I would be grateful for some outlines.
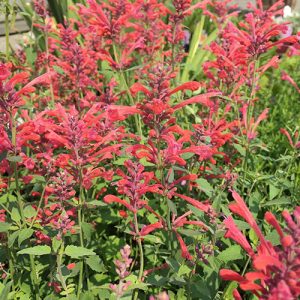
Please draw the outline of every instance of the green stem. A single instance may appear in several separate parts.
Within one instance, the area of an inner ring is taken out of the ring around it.
[[[23,210],[24,205],[20,191],[19,181],[18,176],[17,163],[13,161],[13,166],[15,177],[16,189],[17,199],[21,217],[23,227],[27,228],[26,220],[24,214],[24,208]],[[30,255],[31,277],[32,281],[35,291],[35,296],[36,300],[40,300],[39,289],[39,284],[33,255]],[[11,121],[12,141],[12,145],[14,149],[14,154],[16,155],[17,154],[16,143],[16,131],[17,133],[16,126],[17,128],[16,123],[12,111],[10,114]]]
[[[84,205],[85,201],[83,194],[82,181],[82,174],[81,169],[79,170],[80,176],[80,183],[79,200],[78,219],[79,230],[80,242],[80,246],[83,247],[84,247],[84,238],[82,228],[82,224],[84,221],[84,215],[82,209]],[[80,268],[79,279],[78,284],[77,297],[79,297],[82,289],[83,283],[82,285],[83,279],[84,263],[83,259],[80,263]],[[78,155],[77,152],[76,155]]]
[[[138,281],[141,282],[143,276],[144,268],[144,256],[142,244],[141,237],[140,239],[139,233],[138,222],[137,213],[134,213],[134,224],[137,241],[139,250],[140,260],[140,265],[138,277]],[[133,298],[134,300],[138,299],[138,289],[135,289],[134,291]]]
[[[63,276],[61,269],[62,263],[62,258],[64,251],[64,242],[62,242],[62,244],[60,248],[59,252],[57,256],[57,270],[58,276],[62,285],[63,288],[66,294],[66,298],[69,299],[68,289],[67,288],[66,283]]]
[[[35,223],[37,217],[42,204],[46,188],[47,184],[47,182],[46,182],[42,192],[40,198],[37,209],[36,213],[32,221],[31,222],[29,229],[30,227],[31,229],[34,224],[34,221]]]

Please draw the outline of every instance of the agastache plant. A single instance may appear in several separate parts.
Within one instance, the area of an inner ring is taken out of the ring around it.
[[[44,1],[33,1],[24,14],[31,25],[33,34],[8,62],[0,56],[0,299],[105,299],[130,297],[134,299],[215,299],[229,292],[230,288],[223,291],[218,274],[225,280],[236,280],[239,286],[233,293],[238,300],[250,293],[261,299],[293,299],[299,296],[299,207],[292,214],[284,210],[285,227],[269,211],[264,218],[278,233],[280,244],[275,246],[268,241],[244,202],[236,192],[232,192],[236,204],[227,204],[228,188],[250,197],[251,208],[258,203],[260,215],[269,195],[278,205],[290,194],[297,195],[299,144],[299,132],[288,124],[280,125],[287,149],[283,157],[260,158],[271,150],[261,142],[266,138],[264,134],[276,107],[266,96],[265,86],[277,81],[272,71],[288,56],[299,55],[299,35],[284,36],[288,23],[277,24],[273,18],[282,14],[283,0],[264,10],[261,0],[244,15],[230,1],[209,0],[205,1],[175,0],[171,1],[145,0],[66,1],[54,1],[62,11]],[[249,259],[241,274],[232,270],[231,260],[237,259],[227,238],[232,239],[245,250]],[[240,231],[230,215],[229,210],[243,218],[259,239],[258,247],[248,241],[247,231]],[[282,72],[282,81],[298,91],[297,75]],[[263,172],[272,170],[272,164],[287,163],[287,169],[268,176]],[[274,187],[277,174],[286,176]],[[62,24],[56,24],[54,14],[60,14]],[[187,73],[184,67],[190,64],[192,68]]]

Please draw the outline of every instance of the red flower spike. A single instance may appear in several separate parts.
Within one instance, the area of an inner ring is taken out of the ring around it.
[[[228,281],[235,281],[240,282],[244,281],[244,279],[241,275],[234,271],[226,269],[221,269],[219,274],[222,279]]]
[[[200,202],[200,201],[194,199],[184,195],[176,193],[174,193],[174,195],[186,201],[196,208],[202,211],[207,213],[208,212],[212,210],[212,208],[210,204]]]
[[[232,190],[232,195],[233,197],[237,203],[235,204],[231,204],[230,203],[229,208],[233,213],[237,214],[245,220],[252,228],[260,239],[263,244],[265,240],[265,239],[253,216],[246,205],[244,201],[237,192],[233,191]]]
[[[195,81],[190,81],[192,82],[187,82],[177,87],[169,92],[169,96],[179,91],[189,90],[194,91],[198,90],[201,86],[201,84],[200,83]]]
[[[254,256],[254,252],[251,247],[249,243],[245,237],[242,233],[238,228],[234,222],[233,218],[231,217],[229,217],[224,220],[224,224],[227,230],[227,231],[225,235],[226,238],[229,238],[235,241],[252,257]]]
[[[177,104],[172,107],[175,111],[187,105],[193,104],[195,103],[199,103],[203,105],[208,107],[212,106],[213,102],[208,98],[213,97],[215,97],[219,95],[220,95],[220,93],[210,92],[212,93],[203,94],[195,96],[187,100],[182,101],[181,103]]]
[[[140,235],[143,236],[145,236],[155,230],[161,228],[163,228],[163,226],[161,222],[157,222],[143,227],[142,228],[140,231]]]
[[[274,215],[270,212],[266,212],[265,216],[265,220],[271,225],[275,228],[281,239],[284,237],[283,231],[282,230],[277,220]]]
[[[180,234],[176,231],[175,232],[175,233],[179,242],[181,250],[181,255],[184,259],[191,260],[193,259],[192,255],[190,254],[186,245]]]
[[[137,210],[127,202],[124,200],[120,199],[120,198],[113,195],[108,195],[104,197],[104,201],[109,204],[112,203],[118,203],[123,205],[128,209],[133,212],[136,213]]]

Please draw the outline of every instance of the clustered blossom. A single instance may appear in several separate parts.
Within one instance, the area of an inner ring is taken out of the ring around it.
[[[287,227],[282,228],[274,215],[270,212],[265,213],[265,219],[277,232],[280,238],[281,246],[273,246],[264,236],[251,213],[242,198],[233,190],[232,195],[236,202],[229,205],[229,209],[235,214],[243,218],[255,232],[259,240],[259,244],[256,249],[253,249],[242,232],[237,227],[232,217],[228,217],[224,222],[227,231],[225,237],[230,238],[240,245],[248,254],[252,260],[252,271],[248,272],[243,276],[232,270],[222,269],[220,275],[222,279],[237,281],[241,289],[245,291],[249,291],[261,299],[275,300],[286,299],[290,300],[295,299],[300,296],[300,252],[299,248],[300,218],[300,207],[296,207],[292,214],[285,210],[282,214]],[[235,292],[235,299],[242,299],[236,290]]]

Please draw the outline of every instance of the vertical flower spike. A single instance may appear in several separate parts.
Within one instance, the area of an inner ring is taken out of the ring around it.
[[[265,219],[279,234],[281,243],[281,247],[275,247],[266,240],[242,198],[233,190],[232,194],[237,203],[229,205],[232,212],[242,217],[258,235],[260,243],[256,250],[252,249],[245,236],[238,230],[231,217],[229,217],[224,221],[227,231],[225,235],[226,238],[231,238],[244,248],[251,257],[252,261],[252,272],[247,272],[244,277],[233,271],[224,269],[219,272],[222,279],[238,282],[241,289],[246,291],[250,291],[260,299],[288,299],[293,300],[300,296],[300,254],[299,250],[300,234],[300,208],[296,208],[293,213],[296,223],[287,211],[282,212],[288,226],[283,230],[274,215],[270,212],[266,212]],[[289,235],[284,235],[285,231]],[[238,295],[236,299],[240,299]]]

